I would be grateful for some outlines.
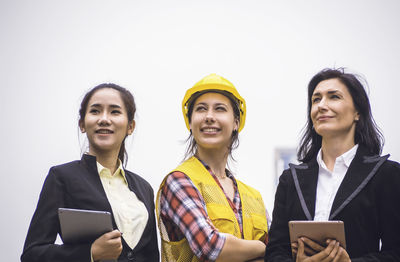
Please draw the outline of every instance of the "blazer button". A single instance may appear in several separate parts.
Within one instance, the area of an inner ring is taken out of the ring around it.
[[[134,255],[132,251],[129,251],[127,254],[128,261],[134,261]]]

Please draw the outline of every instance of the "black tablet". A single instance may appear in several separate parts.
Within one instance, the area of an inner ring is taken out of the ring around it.
[[[98,211],[78,209],[60,208],[59,207],[58,212],[61,230],[61,237],[64,243],[80,243],[93,241],[103,234],[109,232],[113,230],[112,222],[111,213],[106,211]]]

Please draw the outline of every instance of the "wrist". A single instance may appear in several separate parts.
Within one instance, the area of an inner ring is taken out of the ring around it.
[[[95,257],[94,251],[95,249],[94,244],[92,244],[90,250],[90,252],[91,262],[95,262],[98,261],[97,257]]]

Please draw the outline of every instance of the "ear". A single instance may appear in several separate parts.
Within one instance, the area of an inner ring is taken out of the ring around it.
[[[80,129],[82,133],[85,133],[86,131],[83,123],[80,119],[78,123]]]
[[[189,123],[189,130],[191,134],[192,132],[192,125],[190,121]]]
[[[133,132],[135,128],[136,122],[135,124],[135,120],[133,120],[129,123],[128,124],[127,131],[127,135],[131,135]]]
[[[238,118],[235,118],[234,123],[234,130],[238,131],[240,122]]]
[[[358,112],[356,112],[355,115],[355,121],[359,121],[360,116]]]

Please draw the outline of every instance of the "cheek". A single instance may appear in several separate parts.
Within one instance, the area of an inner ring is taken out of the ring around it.
[[[121,121],[120,121],[119,125],[119,129],[124,132],[127,132],[129,128],[129,124],[125,119]]]
[[[318,111],[315,107],[312,107],[310,113],[309,113],[312,120],[314,121],[315,118]]]
[[[87,132],[89,128],[90,130],[93,125],[91,120],[90,122],[90,118],[85,118],[85,119],[82,126]]]
[[[199,124],[200,121],[201,123],[201,115],[197,114],[192,114],[191,119],[190,126],[191,126]]]

